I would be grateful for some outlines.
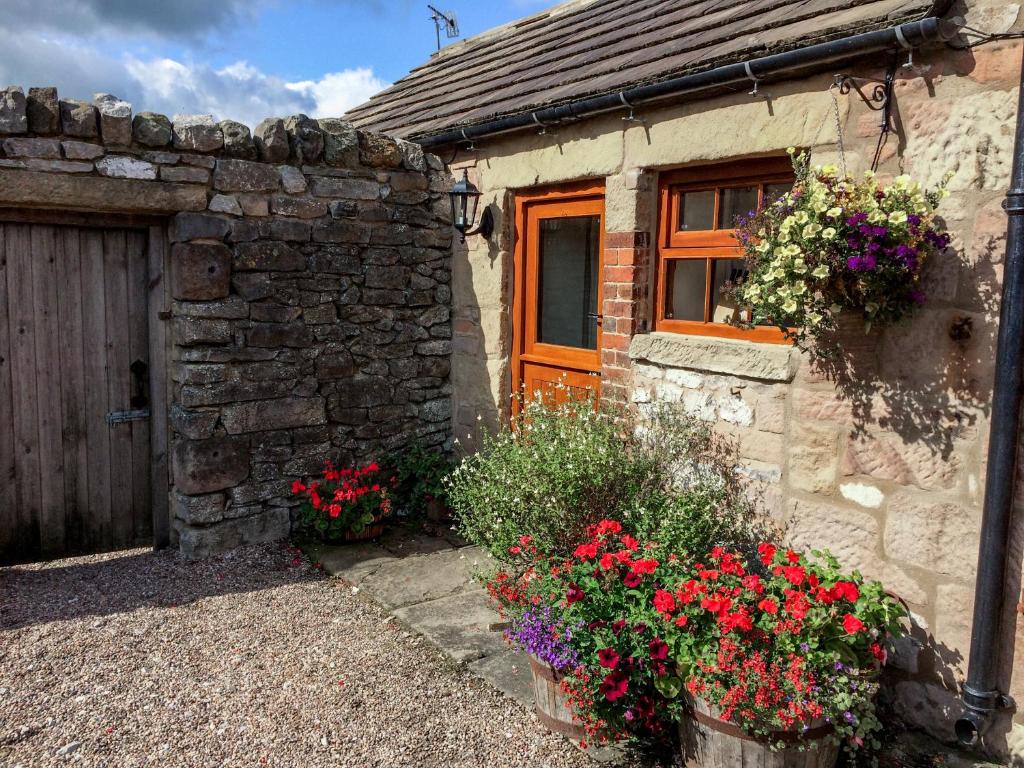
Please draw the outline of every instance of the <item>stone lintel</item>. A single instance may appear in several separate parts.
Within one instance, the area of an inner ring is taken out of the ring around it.
[[[791,346],[784,344],[768,344],[722,338],[657,332],[634,336],[628,352],[633,360],[642,360],[667,367],[682,368],[767,381],[788,382],[793,380],[799,360],[797,352]]]
[[[207,204],[205,188],[193,185],[141,180],[90,176],[77,176],[0,168],[0,206],[19,206],[44,207],[65,210],[117,212],[122,213],[170,213],[205,210]]]

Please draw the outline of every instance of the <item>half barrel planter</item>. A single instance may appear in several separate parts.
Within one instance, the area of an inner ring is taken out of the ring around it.
[[[701,699],[691,698],[689,715],[683,717],[680,723],[681,746],[684,765],[688,768],[833,768],[838,758],[839,748],[831,739],[834,732],[832,726],[823,721],[814,724],[806,731],[779,731],[762,738],[751,736],[734,723],[720,719],[718,712]],[[773,751],[768,745],[780,742],[789,746]]]
[[[530,655],[529,659],[536,707],[536,714],[541,723],[550,730],[577,741],[583,741],[586,735],[583,727],[573,720],[572,710],[567,697],[561,687],[562,675],[550,665]]]

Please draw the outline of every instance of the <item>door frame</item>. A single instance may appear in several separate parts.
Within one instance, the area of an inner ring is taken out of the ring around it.
[[[167,324],[170,314],[170,285],[163,277],[170,274],[170,249],[167,236],[167,218],[154,215],[87,213],[49,209],[0,207],[0,222],[78,227],[133,229],[147,232],[147,324],[149,360],[150,410],[150,479],[153,543],[155,549],[165,548],[171,544],[170,511],[169,423],[170,381],[167,373],[171,350]]]
[[[516,395],[521,391],[523,383],[522,368],[526,354],[525,346],[527,342],[525,332],[528,311],[527,290],[526,251],[528,244],[528,212],[531,206],[540,203],[567,203],[600,201],[604,206],[605,196],[605,180],[584,181],[516,192],[513,203],[514,209],[514,230],[512,326],[512,359],[510,413],[514,416],[519,412],[519,401]],[[604,265],[605,223],[605,212],[602,208],[599,253],[599,265]],[[598,277],[598,316],[602,314],[604,276],[602,268]],[[600,362],[601,353],[601,327],[599,321],[597,353]]]

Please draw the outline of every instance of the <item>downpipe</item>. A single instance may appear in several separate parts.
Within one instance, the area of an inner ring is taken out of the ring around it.
[[[990,726],[996,711],[1014,706],[1012,699],[998,689],[999,649],[1006,592],[1006,575],[1017,463],[1017,448],[1024,391],[1024,83],[1023,79],[1020,85],[1011,185],[1003,205],[1008,215],[1006,254],[997,348],[987,472],[976,581],[974,609],[967,679],[962,687],[962,699],[966,712],[954,725],[958,743],[969,748],[978,746]]]

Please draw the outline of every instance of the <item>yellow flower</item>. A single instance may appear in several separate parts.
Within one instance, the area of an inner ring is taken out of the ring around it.
[[[796,223],[800,225],[806,225],[809,221],[809,217],[808,213],[804,210],[800,210],[795,214],[794,218]]]
[[[904,211],[894,211],[889,214],[888,219],[889,223],[893,225],[900,225],[907,222],[907,213]]]
[[[831,218],[837,218],[842,215],[842,208],[838,207],[834,207],[827,210],[826,215]]]
[[[822,174],[830,176],[835,176],[838,172],[838,168],[832,164],[828,164],[820,168]]]
[[[791,293],[796,296],[800,296],[804,295],[807,291],[807,285],[801,281],[797,282],[793,285]]]
[[[790,244],[783,249],[783,255],[788,256],[795,257],[801,255],[801,251],[799,246],[795,244]]]
[[[782,306],[783,311],[788,314],[792,314],[796,312],[798,306],[795,300],[789,298]]]
[[[812,276],[819,279],[823,279],[829,276],[829,269],[826,265],[822,264],[815,268],[811,273]]]
[[[788,230],[781,230],[777,238],[778,242],[783,243],[787,243],[791,240],[790,234]]]
[[[811,323],[813,325],[819,325],[823,317],[820,313],[813,311],[807,313],[807,318]]]
[[[802,274],[806,273],[807,269],[806,263],[803,258],[799,258],[794,261],[792,268],[792,271],[797,274]]]
[[[763,240],[756,245],[756,250],[760,253],[765,253],[771,249],[771,245],[769,241]]]
[[[761,287],[755,283],[747,286],[745,293],[745,298],[749,301],[755,301],[760,297],[761,291]]]
[[[820,232],[822,228],[820,224],[814,223],[810,223],[803,228],[802,235],[806,240],[812,238]]]
[[[823,229],[821,234],[823,239],[831,240],[836,236],[837,232],[835,228],[831,227],[826,227],[828,228]]]

